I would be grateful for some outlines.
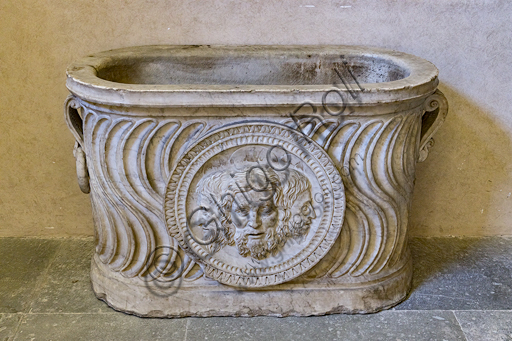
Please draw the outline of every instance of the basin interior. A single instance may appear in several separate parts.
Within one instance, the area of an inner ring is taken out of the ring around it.
[[[149,56],[137,55],[113,57],[97,68],[97,77],[112,82],[128,84],[183,85],[187,84],[216,85],[307,85],[341,84],[340,75],[346,83],[355,83],[355,78],[359,84],[379,83],[395,81],[407,77],[410,73],[407,68],[399,65],[385,56],[373,55],[351,55],[308,53],[298,53],[280,54],[272,53],[244,54],[229,53],[209,55],[210,54],[175,55],[171,52],[165,55]]]

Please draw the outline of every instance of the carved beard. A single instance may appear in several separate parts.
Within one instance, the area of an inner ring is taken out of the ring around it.
[[[313,220],[308,217],[301,216],[301,222],[294,222],[292,218],[291,212],[288,210],[284,210],[283,225],[284,234],[286,237],[295,238],[306,236],[311,226]]]
[[[289,236],[293,238],[301,237],[307,234],[312,223],[311,219],[307,217],[306,218],[302,217],[300,218],[302,218],[300,222],[294,222],[293,219],[288,220],[288,226]]]
[[[286,233],[281,223],[275,228],[268,228],[263,239],[259,240],[249,240],[249,234],[243,233],[236,237],[236,245],[240,255],[246,257],[250,255],[253,259],[261,260],[265,258],[270,254],[275,255],[286,241]]]

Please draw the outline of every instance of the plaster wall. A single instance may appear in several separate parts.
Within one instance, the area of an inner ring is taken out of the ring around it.
[[[136,45],[163,44],[355,44],[390,48],[417,55],[434,63],[440,70],[440,88],[450,101],[449,117],[435,137],[436,143],[426,161],[418,166],[416,185],[410,221],[410,234],[418,236],[468,235],[512,235],[512,113],[510,107],[512,96],[512,3],[504,0],[473,1],[451,0],[394,1],[358,0],[204,1],[148,0],[108,1],[20,0],[0,2],[0,236],[74,236],[93,235],[93,224],[89,197],[80,192],[75,177],[75,161],[72,155],[74,141],[63,120],[62,104],[67,95],[65,84],[65,67],[79,57],[103,50]]]

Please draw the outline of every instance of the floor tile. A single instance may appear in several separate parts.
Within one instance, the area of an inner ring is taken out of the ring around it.
[[[47,267],[62,241],[61,239],[43,239],[21,238],[0,238],[0,259],[2,259],[2,266],[0,266],[0,278],[4,280],[31,280],[41,274]]]
[[[26,282],[9,280],[4,280],[0,279],[0,313],[10,313],[27,312],[29,308],[33,298],[32,294],[35,286],[35,281]]]
[[[512,339],[512,289],[512,239],[495,237],[491,238],[415,238],[410,241],[414,262],[413,290],[410,298],[393,310],[369,315],[337,315],[302,318],[200,318],[178,319],[143,319],[113,311],[94,297],[89,280],[90,260],[95,247],[92,239],[46,239],[0,238],[0,340],[11,339],[22,318],[16,340],[181,340],[185,338],[189,340],[368,340],[464,340],[463,330],[469,340],[508,340]],[[30,312],[27,314],[13,314],[18,312]]]
[[[90,264],[92,255],[94,251],[94,243],[92,239],[70,239],[63,241],[62,245],[53,262],[51,267],[48,271],[48,275],[38,292],[31,307],[30,313],[80,313],[103,312],[114,312],[103,302],[98,300],[95,296],[92,290],[90,280]]]
[[[295,318],[272,318],[268,317],[246,318],[211,318],[205,319],[191,318],[187,333],[187,340],[345,340],[449,340],[464,340],[463,334],[452,312],[434,311],[388,311],[377,314],[367,315],[337,315]]]
[[[459,311],[461,312],[454,312],[466,336],[469,341],[499,341],[512,340],[512,311]]]
[[[61,243],[61,240],[55,239],[36,239],[14,238],[0,238],[0,257],[1,261],[0,272],[0,313],[14,313],[27,311],[31,300],[33,291],[40,281],[52,259],[53,259]]]
[[[13,338],[19,321],[22,316],[21,314],[0,314],[0,340],[9,340]]]
[[[184,319],[145,319],[120,313],[114,314],[30,314],[26,316],[22,322],[14,340],[63,340],[67,341],[72,340],[93,340],[97,341],[104,340],[148,340],[152,341],[157,340],[183,340],[185,335],[187,321]]]
[[[417,310],[507,310],[512,309],[512,248],[512,239],[493,237],[491,238],[415,238],[411,240],[411,249],[414,265],[413,289],[409,299],[394,309]]]

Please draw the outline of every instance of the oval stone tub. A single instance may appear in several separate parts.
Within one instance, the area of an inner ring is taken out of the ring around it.
[[[432,137],[447,116],[447,99],[438,90],[438,70],[430,63],[418,57],[394,51],[364,47],[336,46],[145,46],[108,51],[88,56],[72,64],[67,71],[67,87],[71,93],[65,103],[65,119],[76,139],[75,150],[79,187],[91,197],[94,220],[96,248],[92,261],[91,279],[95,294],[115,309],[140,316],[161,317],[198,316],[299,316],[338,313],[370,313],[391,307],[405,299],[411,286],[412,267],[407,241],[408,218],[417,162],[424,161],[433,142]]]

